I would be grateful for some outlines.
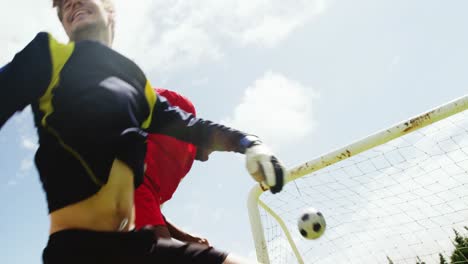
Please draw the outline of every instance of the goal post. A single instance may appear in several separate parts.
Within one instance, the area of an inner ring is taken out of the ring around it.
[[[356,249],[379,260],[393,258],[387,254],[395,254],[397,258],[404,259],[406,255],[401,252],[400,246],[391,245],[395,250],[388,250],[383,254],[370,250],[367,254],[365,248],[373,244],[367,241],[378,240],[382,237],[388,239],[388,243],[398,244],[397,239],[413,241],[405,238],[414,234],[421,235],[421,241],[425,239],[420,233],[434,229],[438,224],[442,230],[438,236],[449,236],[447,229],[468,225],[468,202],[455,202],[454,210],[460,211],[457,222],[452,225],[439,219],[449,215],[446,211],[427,217],[427,210],[434,210],[440,206],[435,200],[448,207],[454,200],[450,195],[450,191],[455,189],[459,192],[458,197],[468,199],[468,166],[468,110],[468,94],[460,98],[331,152],[320,157],[288,170],[286,182],[296,181],[297,191],[288,184],[280,194],[274,195],[265,192],[263,186],[255,185],[248,196],[248,209],[258,261],[262,263],[282,263],[271,257],[272,252],[283,251],[298,263],[309,263],[309,258],[303,256],[305,251],[312,255],[315,241],[304,241],[297,234],[295,223],[299,215],[296,211],[307,206],[316,207],[322,206],[337,214],[324,215],[329,223],[328,229],[333,231],[330,238],[325,238],[328,245],[343,244],[341,240],[352,240],[352,236],[344,233],[344,227],[356,223],[365,223],[377,229],[368,231],[354,230],[356,238],[362,239],[362,248]],[[435,173],[444,174],[453,185],[444,186],[448,189],[433,188],[443,179],[435,179],[428,183],[430,177],[423,177]],[[319,186],[323,186],[338,194],[328,195],[330,199],[324,200],[316,197],[315,193],[320,192]],[[393,217],[395,221],[402,221],[402,227],[390,224],[386,227],[378,222],[385,217]],[[352,258],[352,251],[359,247],[351,244],[343,247],[351,253],[342,254],[341,259]],[[375,207],[375,213],[370,209],[364,212],[359,209],[361,201],[367,207]],[[339,211],[351,220],[340,222]],[[429,253],[412,250],[417,258]],[[338,210],[334,209],[333,200],[340,200]],[[275,232],[275,239],[269,240],[270,232]],[[382,192],[389,192],[393,195],[381,196]],[[346,200],[353,201],[350,206],[346,206]],[[366,195],[376,197],[375,201],[369,199]],[[265,221],[269,221],[269,227],[265,227]],[[340,225],[334,228],[333,221]],[[435,164],[440,164],[438,168],[432,168]],[[456,184],[464,187],[460,191]],[[391,228],[397,235],[390,233]],[[411,242],[417,245],[420,241]],[[418,229],[416,225],[424,226]]]
[[[270,263],[269,258],[268,251],[268,247],[266,242],[260,215],[258,208],[260,206],[273,217],[285,232],[284,233],[287,238],[293,252],[299,264],[303,264],[302,256],[298,250],[294,241],[287,229],[286,225],[282,219],[275,212],[259,199],[261,194],[263,193],[263,189],[259,185],[255,185],[251,190],[249,194],[248,201],[248,205],[249,215],[251,226],[252,234],[254,238],[257,256],[257,260],[261,263],[266,264]]]

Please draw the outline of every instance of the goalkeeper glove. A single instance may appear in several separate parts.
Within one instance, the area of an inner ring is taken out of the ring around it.
[[[246,161],[246,166],[248,171],[255,180],[267,186],[273,194],[277,193],[281,191],[285,183],[286,173],[286,169],[266,146],[259,141],[258,138],[254,138],[251,136],[247,136],[245,140],[249,140],[250,142],[249,146],[245,149]]]

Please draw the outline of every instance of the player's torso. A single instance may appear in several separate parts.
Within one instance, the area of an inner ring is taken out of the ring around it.
[[[178,186],[181,181],[191,169],[196,153],[196,147],[189,143],[181,141],[169,136],[158,134],[148,134],[146,162],[147,167],[145,179],[158,194],[161,200],[160,202],[164,202],[171,199]],[[172,106],[176,106],[189,113],[196,114],[195,108],[189,99],[176,92],[161,88],[156,88],[158,95],[163,96],[167,99]]]
[[[58,78],[48,89],[49,95],[45,94],[37,105],[33,107],[42,142],[36,160],[41,176],[51,209],[51,232],[72,228],[92,229],[104,231],[127,230],[132,217],[134,178],[133,172],[122,163],[116,167],[114,162],[116,145],[121,132],[128,128],[141,126],[150,113],[150,107],[145,91],[149,84],[141,70],[131,61],[111,49],[96,42],[84,41],[75,44],[71,52],[58,72],[52,74],[51,84]],[[55,164],[50,164],[50,159],[55,159]],[[61,67],[56,62],[53,67]],[[52,46],[51,53],[64,51],[54,51]]]
[[[162,203],[172,198],[173,195],[182,179],[184,178],[191,168],[196,154],[196,147],[188,143],[180,141],[169,136],[156,134],[151,134],[148,136],[147,149],[147,153],[145,161],[147,166],[145,178],[145,181],[149,181],[152,187],[158,192]]]
[[[149,84],[141,70],[131,61],[109,48],[96,42],[86,41],[66,45],[58,44],[51,39],[50,50],[52,65],[52,71],[50,85],[37,103],[33,104],[33,111],[40,138],[40,147],[36,155],[36,162],[46,194],[51,214],[51,232],[72,228],[80,228],[107,231],[119,229],[121,223],[131,222],[133,199],[133,172],[124,164],[112,167],[120,135],[126,128],[139,127],[147,120],[151,110],[148,91]]]
[[[90,130],[109,130],[109,127],[118,128],[139,127],[149,113],[149,107],[145,95],[145,88],[148,82],[141,70],[131,61],[109,48],[96,42],[88,41],[83,41],[75,44],[73,51],[60,70],[52,78],[59,78],[55,87],[50,87],[51,97],[50,96],[51,106],[49,109],[42,101],[42,108],[39,114],[41,119],[45,113],[47,125],[53,127],[70,136],[77,133],[85,133]],[[60,52],[51,48],[51,53]],[[94,131],[89,135],[96,135]]]

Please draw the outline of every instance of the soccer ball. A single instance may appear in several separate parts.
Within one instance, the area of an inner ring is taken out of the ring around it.
[[[307,208],[302,214],[298,221],[298,227],[299,231],[304,238],[309,239],[316,239],[320,237],[324,232],[326,228],[326,223],[322,213],[317,210],[313,208]]]

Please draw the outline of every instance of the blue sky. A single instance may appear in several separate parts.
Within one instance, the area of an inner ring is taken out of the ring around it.
[[[271,146],[288,167],[294,166],[467,93],[468,39],[466,32],[468,2],[462,0],[442,1],[430,0],[356,1],[334,0],[207,0],[201,1],[117,0],[117,32],[115,48],[140,64],[154,86],[175,90],[189,97],[194,103],[200,117],[229,124],[260,136]],[[205,237],[221,248],[251,257],[254,253],[246,207],[247,192],[254,184],[244,169],[243,156],[231,153],[217,153],[206,163],[196,163],[172,199],[164,207],[165,214],[182,228]],[[11,119],[0,132],[0,199],[2,224],[0,228],[0,263],[40,263],[40,255],[47,239],[48,227],[47,210],[38,175],[32,162],[37,140],[29,109]],[[29,0],[16,2],[0,0],[1,45],[0,64],[5,64],[40,31],[49,31],[66,43],[66,38],[48,1]]]

